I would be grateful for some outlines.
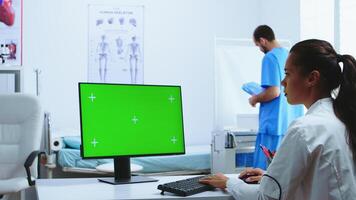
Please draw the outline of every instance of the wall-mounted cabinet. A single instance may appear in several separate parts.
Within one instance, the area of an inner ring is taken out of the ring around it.
[[[11,93],[18,92],[22,92],[22,75],[22,67],[17,67],[1,66],[0,64],[0,94]]]

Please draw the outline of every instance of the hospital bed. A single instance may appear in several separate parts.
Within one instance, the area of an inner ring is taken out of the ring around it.
[[[54,135],[61,135],[61,137],[54,140],[51,131],[51,122],[49,113],[45,113],[44,120],[44,134],[43,145],[47,155],[47,162],[42,169],[45,173],[41,176],[46,178],[83,177],[112,176],[114,173],[101,170],[101,166],[106,165],[113,162],[113,159],[87,159],[83,160],[80,155],[80,147],[81,141],[79,131],[63,131]],[[135,157],[131,158],[131,163],[138,165],[143,169],[131,172],[142,175],[178,175],[201,174],[206,174],[210,173],[211,159],[211,144],[207,145],[196,145],[186,146],[186,153],[183,155],[157,156],[145,157]]]
[[[211,150],[210,145],[193,145],[186,147],[186,153],[183,155],[157,156],[143,157],[135,157],[131,158],[131,163],[141,166],[143,168],[138,171],[133,171],[134,174],[147,175],[176,175],[199,174],[205,174],[210,173],[210,156]],[[105,175],[109,176],[113,174],[100,170],[100,166],[114,161],[111,159],[82,159],[80,155],[80,136],[66,136],[61,138],[63,144],[61,149],[55,152],[56,154],[56,166],[53,170],[53,178],[68,177],[86,177],[101,176]]]
[[[82,159],[80,155],[80,147],[81,141],[79,132],[71,130],[55,134],[58,135],[62,135],[61,137],[54,139],[55,138],[52,134],[51,127],[50,113],[45,113],[44,120],[44,127],[43,148],[47,155],[47,162],[41,170],[42,177],[52,178],[79,177],[113,176],[113,173],[100,170],[102,165],[106,165],[113,162],[113,159]],[[211,144],[206,145],[198,145],[186,146],[186,153],[182,155],[156,156],[146,157],[135,157],[131,158],[131,163],[140,166],[140,170],[131,172],[142,175],[178,175],[201,174],[206,174],[210,173],[210,169],[211,163],[210,159],[211,151]]]

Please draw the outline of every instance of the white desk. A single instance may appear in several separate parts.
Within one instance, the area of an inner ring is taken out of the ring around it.
[[[49,200],[47,199],[56,200],[67,200],[74,199],[79,200],[83,199],[88,200],[111,199],[133,199],[137,200],[142,199],[156,200],[167,199],[175,199],[198,200],[233,200],[233,197],[228,193],[218,189],[214,191],[208,191],[190,196],[186,197],[181,197],[165,191],[164,195],[159,194],[161,191],[157,189],[157,185],[191,177],[193,176],[161,176],[159,177],[152,177],[159,180],[158,182],[154,182],[122,185],[112,185],[100,182],[95,178],[58,179],[40,179],[36,180],[36,188],[38,196],[38,200]]]

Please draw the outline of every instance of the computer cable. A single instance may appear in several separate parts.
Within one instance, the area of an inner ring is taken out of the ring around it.
[[[271,179],[275,182],[277,183],[279,190],[279,198],[277,199],[281,200],[282,190],[280,185],[278,181],[273,177],[267,174],[263,174],[263,176],[269,177]]]

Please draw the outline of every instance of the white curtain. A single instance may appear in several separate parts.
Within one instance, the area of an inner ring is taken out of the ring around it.
[[[254,44],[251,39],[220,39],[216,39],[215,64],[215,111],[214,126],[215,130],[221,130],[227,128],[236,128],[236,118],[237,114],[258,114],[258,107],[252,108],[247,101],[250,96],[241,89],[242,85],[247,82],[255,82],[260,83],[261,65],[263,54]]]

